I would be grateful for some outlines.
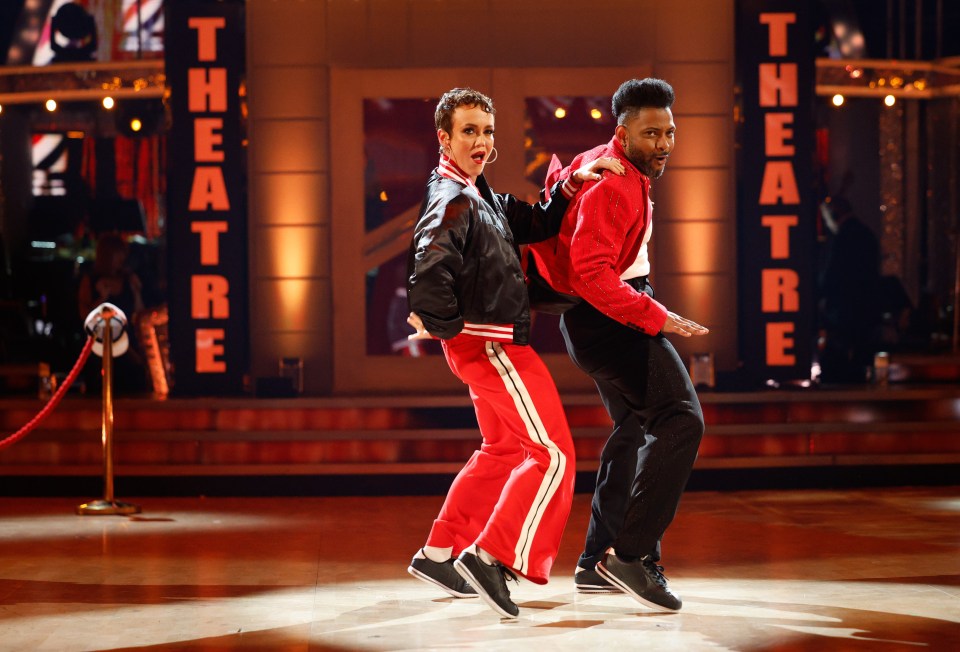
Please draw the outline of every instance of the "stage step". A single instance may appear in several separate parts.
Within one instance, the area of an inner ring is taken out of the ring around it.
[[[299,399],[176,399],[162,401],[118,398],[114,404],[114,473],[133,476],[324,475],[456,473],[480,441],[471,404],[462,396],[303,398]],[[960,388],[952,386],[906,387],[701,394],[707,428],[697,464],[700,469],[905,464],[960,464]],[[102,474],[101,403],[91,398],[69,398],[35,431],[13,445],[0,450],[0,476],[72,476]],[[595,395],[564,396],[565,409],[575,438],[578,471],[594,470],[611,425]],[[0,427],[5,437],[30,420],[43,405],[34,399],[0,400]]]

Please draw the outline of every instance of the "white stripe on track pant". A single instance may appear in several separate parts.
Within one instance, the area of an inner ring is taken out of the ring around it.
[[[575,458],[571,435],[555,384],[539,356],[528,346],[504,344],[462,335],[442,342],[449,367],[470,388],[483,442],[455,479],[427,540],[428,546],[453,547],[456,554],[474,542],[509,567],[537,584],[547,581],[570,510],[573,493]]]

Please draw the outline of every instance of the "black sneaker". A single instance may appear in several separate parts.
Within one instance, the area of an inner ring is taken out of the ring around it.
[[[499,563],[492,565],[482,562],[479,557],[468,549],[463,551],[454,562],[454,567],[459,574],[476,589],[480,596],[492,609],[505,618],[516,618],[520,612],[516,604],[512,602],[506,583],[507,577],[517,582],[517,576],[510,570]]]
[[[444,562],[436,562],[428,559],[421,548],[415,555],[407,569],[409,573],[415,577],[438,587],[456,598],[466,598],[477,597],[477,592],[453,567],[454,560],[450,559]]]
[[[578,593],[596,594],[599,593],[622,593],[621,589],[611,583],[594,569],[585,569],[578,566],[575,572],[575,586]]]
[[[611,552],[606,554],[596,567],[598,573],[641,603],[656,610],[672,612],[679,611],[683,605],[681,599],[670,590],[663,572],[663,567],[658,565],[647,556],[634,562],[624,562]]]

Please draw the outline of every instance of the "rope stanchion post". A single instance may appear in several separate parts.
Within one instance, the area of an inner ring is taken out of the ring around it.
[[[101,320],[102,342],[102,378],[103,382],[102,427],[104,493],[103,498],[79,505],[76,509],[78,515],[128,515],[140,513],[141,508],[137,505],[116,500],[114,494],[113,469],[113,444],[114,424],[113,401],[113,349],[114,341],[112,320],[120,325],[121,332],[125,325],[120,311],[110,304],[104,304],[97,308]]]

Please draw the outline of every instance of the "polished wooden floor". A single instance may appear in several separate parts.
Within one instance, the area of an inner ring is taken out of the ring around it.
[[[144,510],[134,517],[73,515],[77,499],[0,498],[0,650],[238,649],[281,650],[885,650],[960,650],[960,486],[949,488],[893,488],[838,491],[688,492],[664,545],[666,573],[686,603],[680,614],[656,614],[621,595],[584,596],[574,593],[572,575],[589,508],[589,496],[578,494],[551,582],[544,587],[523,582],[511,590],[522,614],[516,622],[503,622],[479,600],[453,600],[407,575],[405,567],[426,533],[442,497],[241,498],[129,498]]]

